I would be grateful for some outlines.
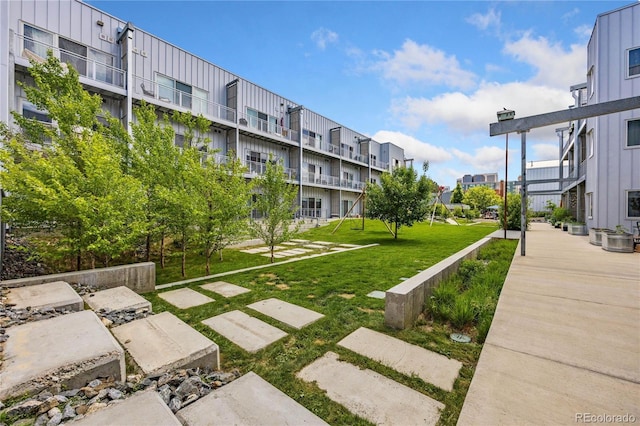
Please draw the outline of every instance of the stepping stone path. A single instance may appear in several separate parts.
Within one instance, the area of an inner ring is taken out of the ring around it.
[[[4,359],[0,373],[0,400],[10,397],[39,391],[57,384],[66,386],[70,388],[82,386],[97,376],[112,376],[120,380],[124,380],[125,370],[124,352],[93,311],[82,311],[40,321],[32,322],[8,328],[5,332],[9,337],[5,343],[3,354]]]
[[[155,390],[151,390],[138,393],[116,404],[108,406],[102,409],[87,415],[82,419],[74,421],[72,425],[108,426],[120,424],[139,425],[154,425],[181,426],[180,422]]]
[[[207,303],[214,302],[214,299],[208,297],[194,290],[187,288],[182,288],[180,289],[168,291],[158,294],[158,296],[175,306],[181,309],[187,309],[193,307],[202,305]]]
[[[215,369],[219,368],[219,346],[168,311],[158,314],[141,319],[113,328],[112,332],[116,338],[126,349],[136,363],[145,374],[160,374],[176,368],[194,368],[198,367]]]
[[[100,291],[83,296],[83,300],[87,303],[92,310],[97,311],[102,310],[109,311],[132,310],[135,312],[146,311],[151,311],[151,303],[130,289],[124,286],[121,286]]]
[[[191,405],[177,412],[177,416],[185,425],[194,426],[215,424],[228,425],[259,425],[263,424],[284,425],[328,425],[324,421],[253,372],[249,372],[240,378],[200,399]]]
[[[68,283],[61,281],[37,285],[13,288],[9,290],[7,304],[14,304],[13,309],[36,309],[40,310],[51,309],[66,309],[74,311],[82,311],[84,308],[83,300],[73,289]]]
[[[340,341],[338,345],[376,361],[408,376],[418,376],[423,380],[449,392],[453,390],[454,383],[463,364],[458,361],[433,352],[415,345],[410,344],[391,336],[361,327]]]
[[[386,295],[387,294],[383,291],[375,290],[367,294],[368,297],[379,299],[385,299]]]
[[[325,390],[329,398],[345,407],[350,411],[378,425],[435,425],[439,419],[440,411],[445,408],[443,404],[423,394],[396,382],[368,369],[364,370],[352,364],[338,360],[338,355],[332,352],[327,352],[324,356],[305,367],[296,376],[307,382],[314,382],[321,389]]]
[[[325,316],[316,312],[297,305],[282,301],[274,298],[271,298],[248,305],[248,307],[261,313],[271,317],[294,328],[299,329],[316,321]]]
[[[218,333],[245,350],[252,353],[257,351],[286,336],[287,333],[260,320],[250,316],[238,310],[234,310],[202,321],[202,323],[208,326]]]
[[[217,281],[219,282],[210,283],[199,286],[203,289],[217,293],[224,297],[228,298],[232,297],[249,292],[251,291],[243,287],[232,284],[227,282]]]
[[[313,244],[305,244],[304,246],[305,248],[314,249],[324,249],[327,247],[323,245]]]

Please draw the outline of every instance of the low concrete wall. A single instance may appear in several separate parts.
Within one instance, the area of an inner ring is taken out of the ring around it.
[[[20,287],[40,284],[58,281],[64,281],[70,283],[79,283],[92,286],[101,289],[107,289],[121,286],[125,286],[137,293],[144,293],[154,291],[156,278],[155,269],[155,264],[151,262],[133,264],[64,273],[17,279],[2,281],[0,285],[7,287]]]
[[[398,329],[405,329],[413,326],[419,315],[423,312],[426,299],[431,293],[432,289],[438,284],[456,272],[463,260],[475,258],[480,248],[489,242],[492,238],[484,238],[456,253],[424,271],[423,271],[386,291],[385,300],[385,325]]]

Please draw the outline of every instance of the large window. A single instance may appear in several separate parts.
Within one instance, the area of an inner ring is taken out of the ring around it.
[[[195,113],[203,113],[207,111],[207,92],[203,90],[181,82],[160,74],[156,74],[156,82],[158,86],[158,99],[175,104],[191,110]]]
[[[60,61],[72,65],[80,75],[87,76],[87,47],[62,37],[59,37],[58,41],[60,50]]]
[[[640,147],[640,119],[633,120],[627,120],[627,147]]]
[[[628,77],[636,76],[640,75],[640,47],[628,50]]]
[[[54,38],[53,34],[25,24],[23,29],[24,41],[24,49],[33,53],[45,59],[48,50],[54,45]]]
[[[322,135],[318,134],[315,132],[305,129],[303,129],[303,140],[307,141],[307,145],[320,148],[322,140]]]
[[[260,130],[265,132],[269,132],[269,116],[266,114],[250,108],[247,108],[247,114],[249,122],[249,126]]]
[[[636,190],[630,190],[626,191],[627,204],[627,208],[626,215],[628,219],[640,219],[640,189]]]

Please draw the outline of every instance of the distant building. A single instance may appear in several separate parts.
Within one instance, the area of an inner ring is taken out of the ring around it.
[[[549,182],[535,183],[528,185],[528,197],[530,205],[530,209],[534,211],[542,211],[546,210],[547,200],[559,206],[561,199],[558,183],[559,175],[559,160],[545,160],[543,161],[529,161],[526,165],[527,181],[531,181],[544,180]],[[567,175],[569,166],[565,165],[563,175]]]
[[[462,178],[457,179],[457,184],[460,184],[464,192],[473,187],[479,186],[483,186],[488,187],[499,192],[500,186],[497,173],[486,173],[484,174],[477,174],[473,175],[469,174],[464,175]]]

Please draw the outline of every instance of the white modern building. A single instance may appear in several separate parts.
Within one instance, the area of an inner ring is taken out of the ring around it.
[[[299,103],[263,88],[134,26],[131,22],[110,15],[78,0],[1,0],[0,5],[0,121],[11,123],[11,110],[47,121],[47,112],[38,111],[27,100],[18,82],[29,82],[29,60],[40,60],[50,50],[62,61],[70,64],[78,70],[82,84],[88,91],[102,95],[104,108],[128,126],[135,119],[132,109],[143,101],[154,105],[159,112],[181,111],[201,114],[211,122],[209,134],[210,144],[200,149],[210,151],[217,150],[221,162],[228,156],[238,156],[248,168],[247,179],[261,174],[270,155],[282,162],[293,184],[298,185],[300,213],[303,217],[342,217],[356,204],[350,214],[361,214],[361,206],[356,202],[367,182],[379,182],[382,173],[404,164],[404,150],[392,143],[376,141],[333,120],[305,108]],[[176,125],[176,143],[183,141],[183,129]]]
[[[592,227],[615,229],[618,224],[633,232],[640,217],[640,109],[586,119],[571,123],[567,131],[568,137],[564,139],[560,159],[568,165],[568,174],[564,173],[562,184],[562,204],[571,210],[574,217]],[[587,58],[586,83],[572,87],[577,106],[594,104],[640,96],[640,3],[636,3],[598,15],[588,45]]]
[[[540,161],[528,161],[526,164],[526,172],[527,180],[531,182],[536,181],[543,181],[539,183],[531,183],[528,187],[528,197],[530,210],[538,212],[547,210],[547,202],[550,201],[559,207],[561,200],[560,192],[558,188],[559,170],[559,160],[542,160]],[[568,170],[566,164],[563,168],[563,175],[567,176]]]

